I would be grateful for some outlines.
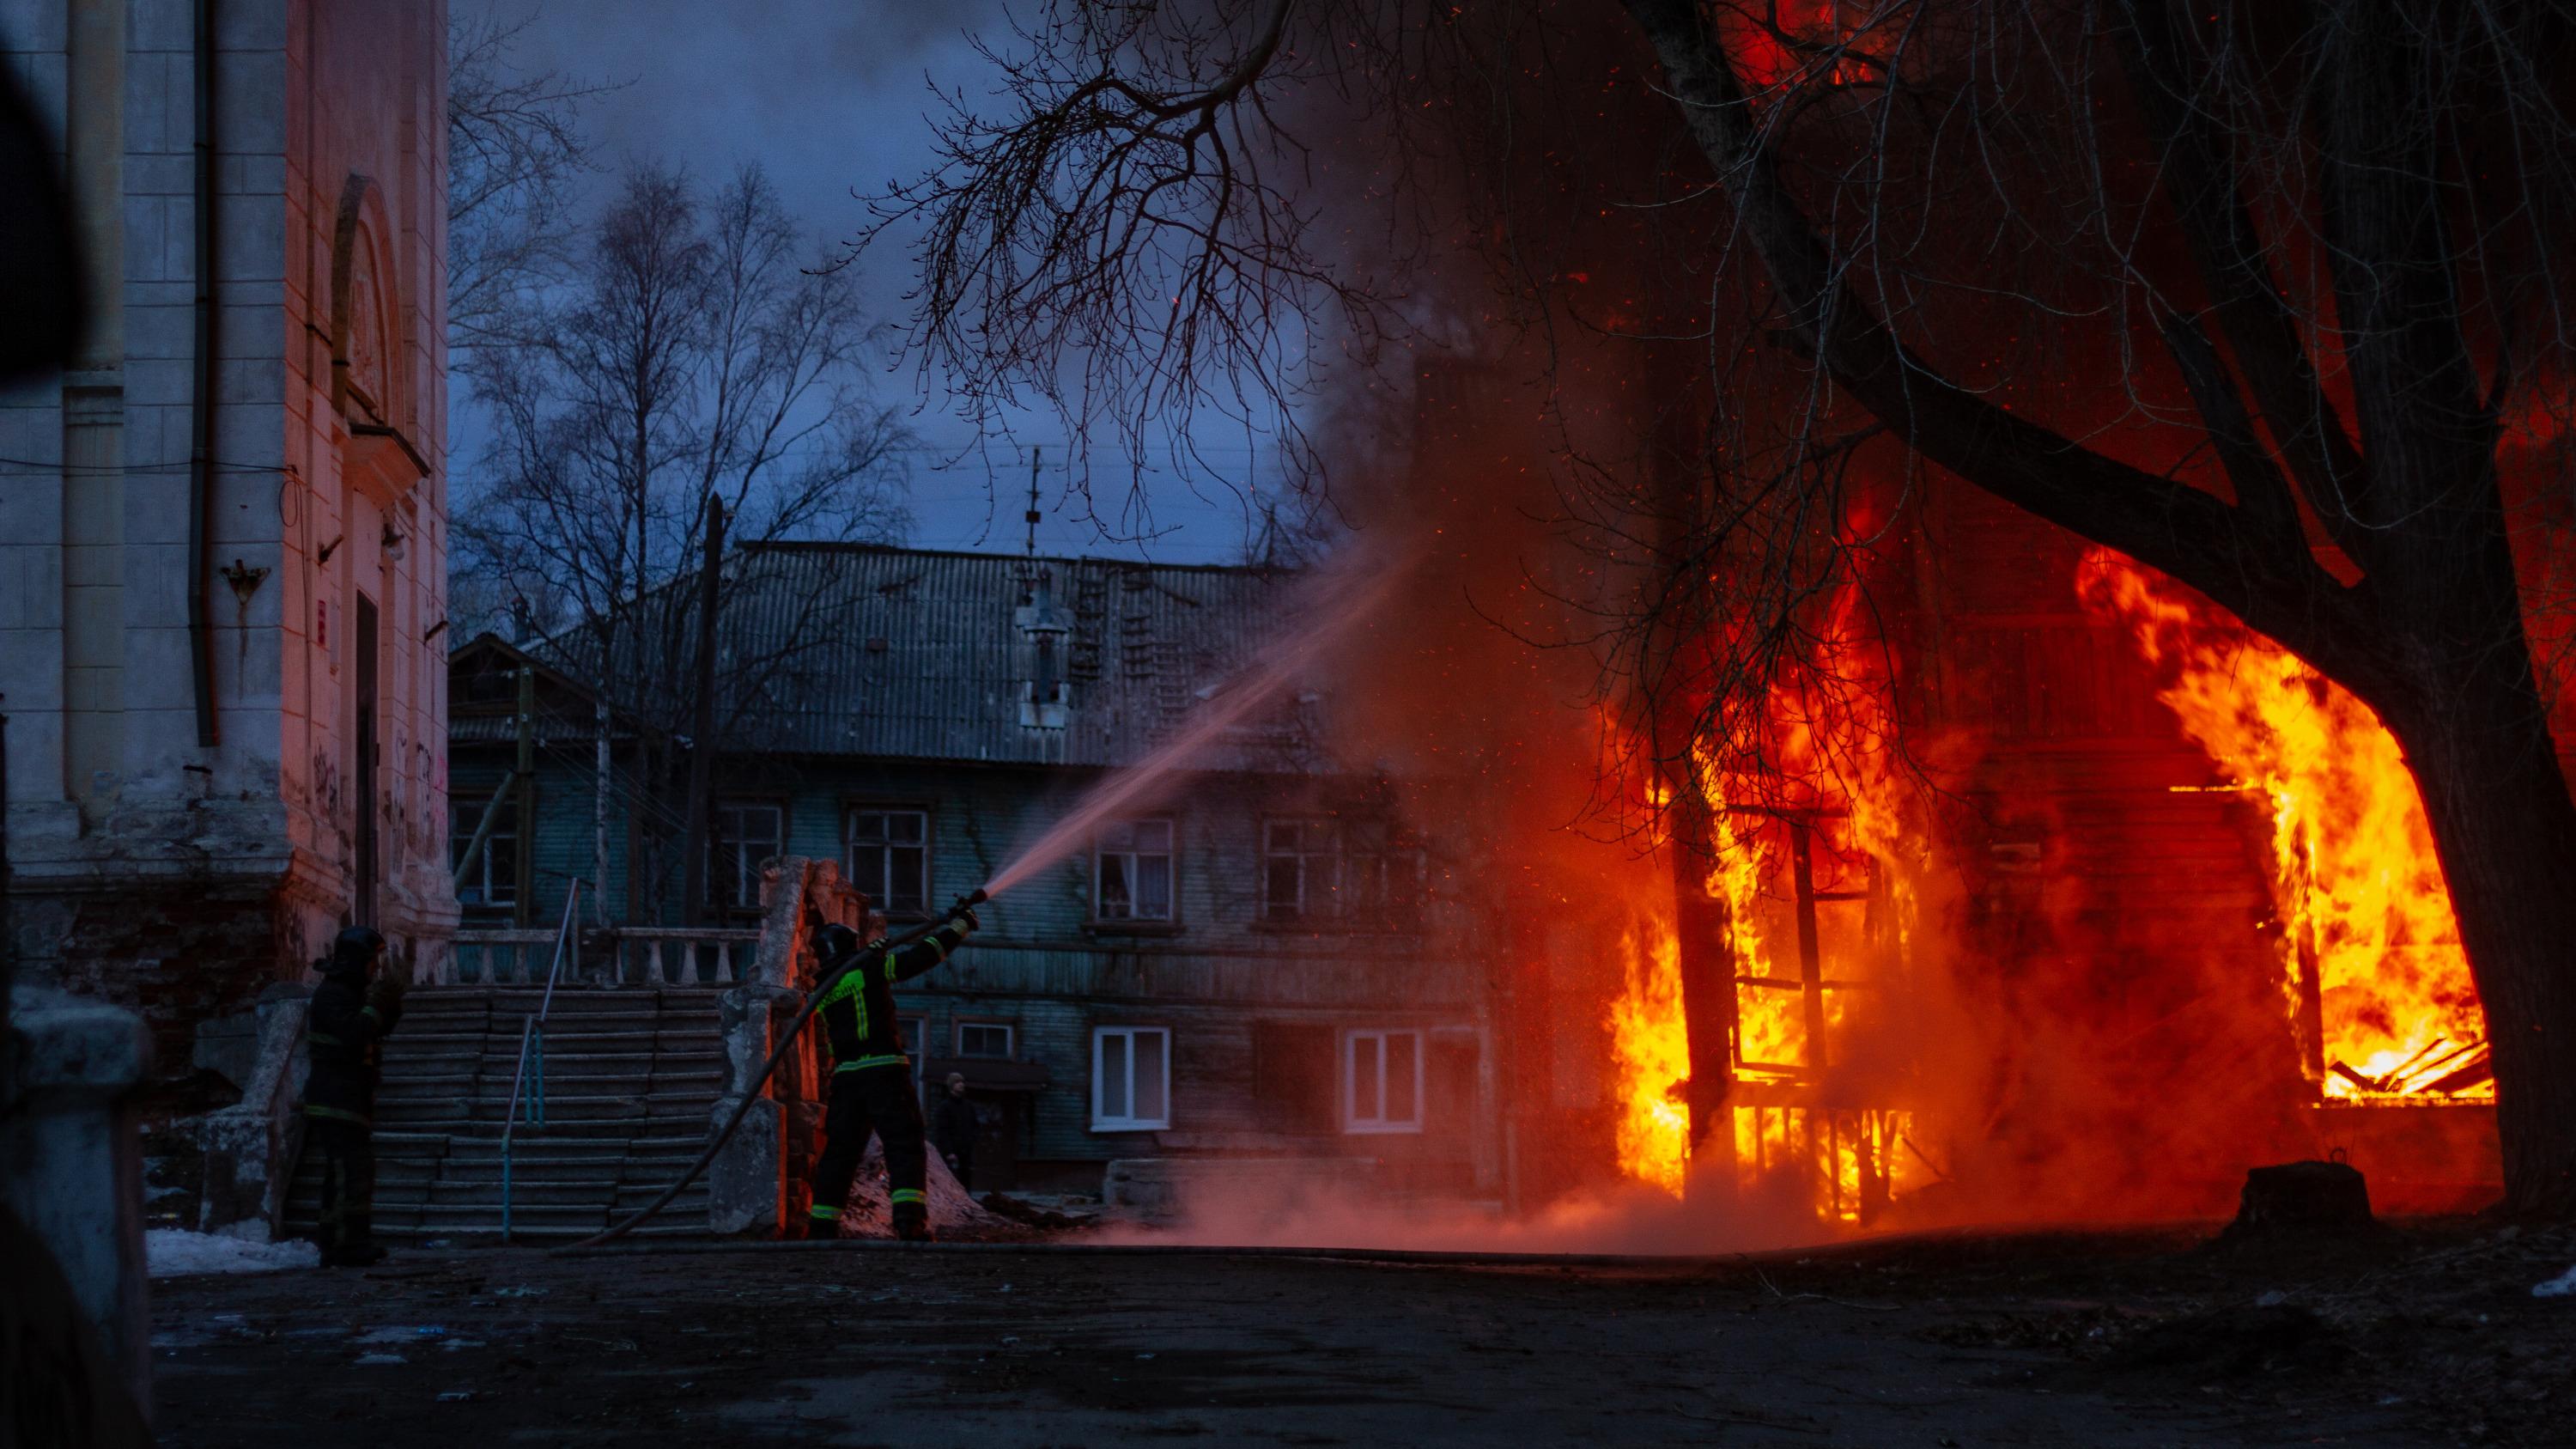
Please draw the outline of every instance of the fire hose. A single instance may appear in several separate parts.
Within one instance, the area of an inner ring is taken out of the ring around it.
[[[551,1251],[561,1253],[590,1248],[620,1238],[647,1221],[678,1197],[705,1170],[730,1139],[754,1102],[763,1100],[765,1089],[775,1070],[828,993],[841,979],[862,965],[919,940],[954,921],[958,915],[989,899],[987,888],[979,888],[957,899],[945,915],[855,954],[817,983],[772,1049],[756,1078],[741,1094],[736,1107],[706,1148],[685,1173],[650,1203],[596,1235]]]

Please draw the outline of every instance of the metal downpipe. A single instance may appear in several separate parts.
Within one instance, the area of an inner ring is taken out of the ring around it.
[[[195,0],[193,73],[194,111],[194,190],[192,212],[195,277],[188,514],[188,624],[198,745],[213,748],[219,741],[214,692],[214,650],[208,601],[214,501],[212,487],[216,341],[215,273],[217,189],[215,135],[216,60],[213,0]]]

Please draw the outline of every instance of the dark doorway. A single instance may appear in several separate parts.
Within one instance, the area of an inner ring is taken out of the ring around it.
[[[354,923],[371,926],[378,924],[376,895],[378,874],[376,824],[378,809],[378,610],[373,600],[360,592],[356,602],[355,741],[352,793],[356,811],[355,834],[356,874],[353,905]]]
[[[974,1159],[974,1191],[1014,1191],[1019,1183],[1017,1172],[1021,1119],[1031,1095],[1024,1092],[978,1092],[970,1089],[969,1098],[976,1103],[980,1124]]]

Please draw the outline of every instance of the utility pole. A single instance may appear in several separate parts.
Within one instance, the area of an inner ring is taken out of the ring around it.
[[[709,919],[710,792],[714,746],[715,699],[714,695],[720,560],[726,524],[725,508],[712,491],[707,498],[703,557],[699,582],[699,621],[695,667],[696,692],[687,789],[687,840],[683,871],[683,919],[692,925]]]
[[[535,712],[535,676],[533,668],[522,665],[517,676],[517,746],[515,792],[515,831],[517,840],[514,920],[520,926],[529,924],[533,907],[535,776],[534,716]]]
[[[594,914],[601,926],[609,923],[606,901],[608,862],[608,803],[612,780],[610,732],[611,718],[603,681],[594,696],[594,776],[593,843],[594,869],[590,897]]]

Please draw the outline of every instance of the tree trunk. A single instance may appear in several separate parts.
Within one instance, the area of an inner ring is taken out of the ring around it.
[[[694,712],[685,803],[687,832],[682,909],[685,920],[695,925],[713,918],[709,893],[710,822],[715,710],[714,690],[720,562],[725,530],[725,510],[721,500],[710,493],[705,506],[705,544],[700,573],[694,672]]]
[[[2388,718],[2418,785],[2489,1031],[2508,1212],[2522,1217],[2576,1217],[2576,968],[2576,813],[2536,690],[2501,683],[2482,689],[2425,693],[2436,702],[2410,717]]]
[[[1706,880],[1715,861],[1709,807],[1687,769],[1669,772],[1673,834],[1667,846],[1675,901],[1678,961],[1688,1054],[1689,1192],[1714,1191],[1722,1197],[1732,1194],[1734,1137],[1729,1103],[1733,1088],[1732,1053],[1737,1020],[1734,977],[1736,973],[1727,903],[1710,896]]]
[[[2367,582],[2349,589],[2326,575],[2308,547],[2212,495],[2109,458],[1975,395],[1908,350],[1872,308],[1849,251],[1837,252],[1793,196],[1707,12],[1697,0],[1622,0],[1660,60],[1695,141],[1735,206],[1735,224],[1761,259],[1789,321],[1840,386],[1916,452],[1993,496],[2182,579],[2374,706],[2409,754],[2490,1032],[2508,1210],[2533,1216],[2576,1217],[2576,888],[2576,808],[2556,758],[2523,624],[2495,466],[2495,423],[2461,327],[2457,255],[2446,228],[2435,120],[2421,111],[2420,23],[2387,6],[2343,6],[2333,84],[2321,109],[2326,167],[2320,195],[2363,448],[2312,505],[2338,532]]]

